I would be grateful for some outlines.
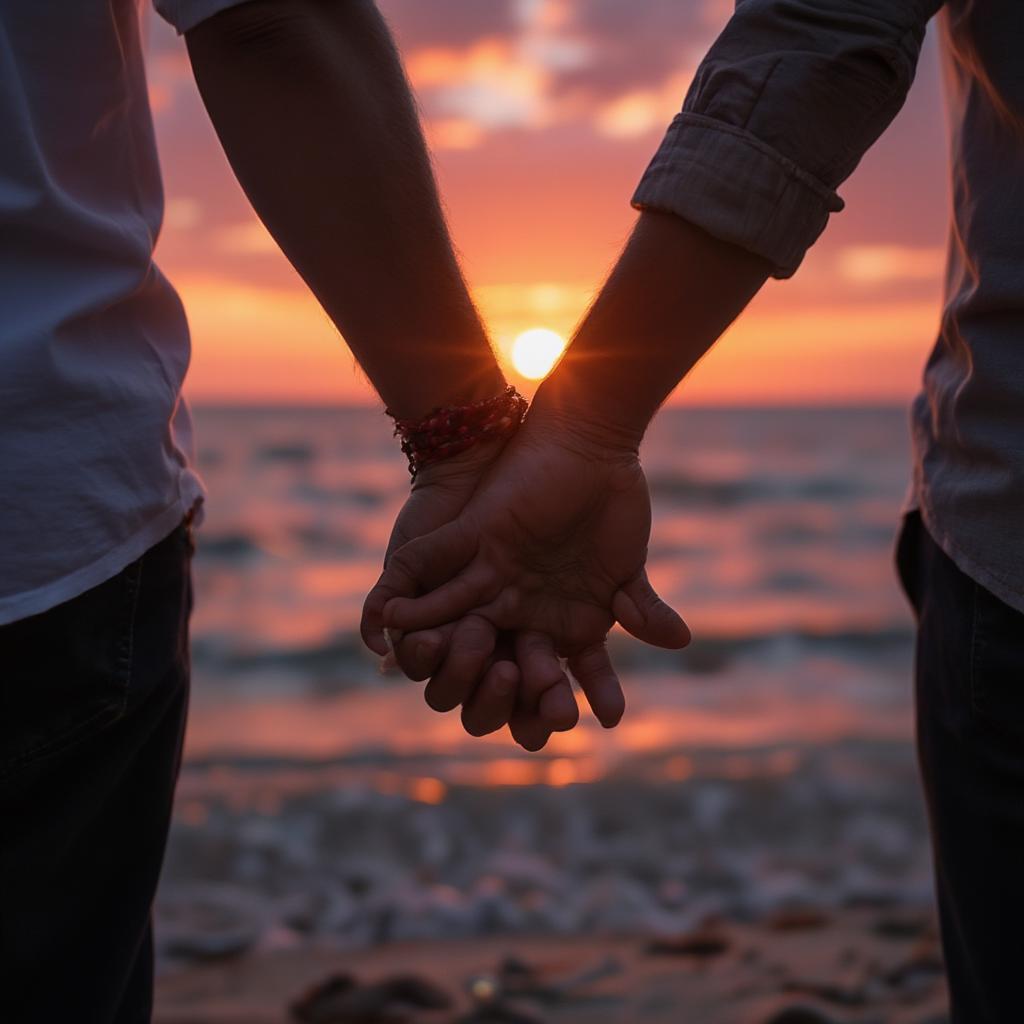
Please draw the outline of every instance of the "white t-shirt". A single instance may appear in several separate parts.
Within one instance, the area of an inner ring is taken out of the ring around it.
[[[189,330],[178,295],[151,260],[163,213],[163,197],[143,64],[136,0],[5,0],[0,6],[0,531],[0,625],[41,612],[104,582],[165,536],[203,499],[202,485],[191,465],[191,423],[180,393],[190,356]],[[157,9],[181,32],[241,0],[156,0]]]

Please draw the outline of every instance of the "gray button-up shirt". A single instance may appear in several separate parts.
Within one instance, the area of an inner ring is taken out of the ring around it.
[[[941,328],[911,414],[915,457],[913,499],[934,538],[963,571],[1012,606],[1024,610],[1024,0],[791,0],[744,0],[699,68],[681,113],[677,115],[634,196],[634,206],[674,212],[713,234],[770,259],[779,278],[792,275],[832,214],[844,207],[835,190],[900,109],[912,79],[928,19],[939,11],[951,126],[953,207]]]

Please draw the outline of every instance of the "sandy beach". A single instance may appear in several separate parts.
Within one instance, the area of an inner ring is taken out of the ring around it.
[[[277,767],[267,775],[248,767],[244,787],[224,769],[189,768],[158,909],[159,1024],[404,1024],[690,1021],[712,1024],[941,1024],[944,1004],[942,968],[932,911],[927,849],[908,748],[878,741],[796,749],[698,755],[688,779],[666,779],[672,766],[654,758],[608,778],[582,784],[479,787],[440,782],[429,792],[415,771],[406,776],[411,792],[385,796],[365,784],[337,783],[353,766],[328,767],[320,781],[291,779]],[[304,1016],[291,1009],[312,990]]]
[[[241,956],[170,972],[159,981],[157,1024],[282,1024],[302,1020],[327,1024],[484,1024],[488,1022],[572,1024],[694,1021],[703,1024],[939,1024],[947,1020],[940,957],[931,916],[912,911],[864,908],[837,913],[787,912],[753,925],[715,920],[680,936],[526,937],[394,944],[349,952],[321,944]],[[331,978],[351,978],[352,986],[336,985],[333,998],[322,987]]]

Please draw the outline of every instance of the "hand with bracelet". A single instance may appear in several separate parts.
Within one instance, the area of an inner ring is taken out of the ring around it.
[[[650,526],[650,503],[637,452],[645,427],[669,392],[726,327],[768,276],[768,263],[671,216],[644,213],[618,263],[555,371],[541,386],[523,426],[488,471],[459,515],[446,525],[396,550],[364,607],[363,632],[368,644],[380,650],[382,629],[429,630],[463,615],[515,633],[524,718],[509,722],[516,740],[534,750],[548,739],[551,716],[542,713],[560,691],[558,656],[565,657],[603,725],[614,725],[623,711],[623,696],[603,643],[614,620],[643,641],[667,648],[683,647],[690,637],[684,623],[652,590],[644,570]],[[446,649],[448,658],[459,657],[460,633],[454,632]]]
[[[473,735],[483,735],[501,728],[511,719],[518,695],[520,677],[513,644],[484,619],[467,615],[462,621],[420,633],[381,632],[371,647],[401,668],[414,681],[428,680],[423,697],[437,711],[450,711],[461,704],[464,727]],[[499,431],[472,434],[458,451],[447,452],[441,457],[417,458],[408,442],[403,441],[412,475],[412,490],[396,520],[384,558],[387,565],[394,551],[409,541],[454,519],[462,510],[481,479],[519,425],[525,402],[508,386],[503,392],[467,408],[505,408],[508,421]],[[418,421],[396,419],[396,436],[423,437],[442,441],[457,436],[458,426],[448,433],[429,426],[441,409]],[[459,639],[450,658],[450,642],[457,629]],[[458,695],[453,702],[446,697],[451,690]]]
[[[444,711],[463,704],[463,722],[474,735],[492,731],[508,722],[516,740],[530,749],[541,748],[552,731],[570,728],[578,721],[577,706],[559,657],[564,655],[600,723],[611,728],[623,714],[623,695],[603,645],[615,613],[640,638],[666,646],[682,646],[689,639],[684,625],[653,593],[642,571],[651,516],[647,490],[634,453],[585,446],[582,435],[567,446],[572,430],[559,430],[560,443],[546,443],[536,415],[510,440],[479,482],[470,507],[484,529],[475,534],[466,516],[455,514],[440,533],[450,538],[456,549],[442,547],[434,575],[408,560],[417,548],[409,543],[390,554],[385,576],[368,600],[363,633],[370,647],[383,654],[391,638],[396,660],[413,679],[431,676],[424,695],[433,708]],[[445,465],[431,454],[459,437],[470,443],[462,410],[440,410],[417,425],[399,423],[417,480]],[[476,536],[503,538],[507,565],[519,564],[517,588],[504,588],[500,573],[492,570],[487,580],[446,582],[454,559],[466,563],[478,552],[471,550]],[[439,586],[426,597],[429,607],[401,625],[410,632],[397,639],[378,627],[383,603],[396,593],[392,579],[409,580],[414,590]],[[452,591],[475,586],[470,603],[484,605],[488,594],[498,599],[494,606],[475,609],[461,602],[450,616],[444,614]],[[503,395],[490,402],[511,434],[521,411]],[[507,504],[509,481],[529,480],[523,501]],[[519,688],[511,694],[506,684],[512,676],[509,656],[518,664]],[[495,649],[502,628],[506,650]]]

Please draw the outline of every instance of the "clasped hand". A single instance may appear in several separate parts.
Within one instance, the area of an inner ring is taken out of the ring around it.
[[[644,571],[652,516],[647,485],[635,447],[599,440],[564,423],[530,415],[519,432],[497,455],[494,444],[480,445],[457,457],[422,469],[395,525],[382,575],[366,599],[361,627],[364,640],[377,654],[390,656],[412,680],[428,680],[424,698],[433,709],[447,712],[461,705],[463,726],[473,735],[484,735],[508,724],[515,740],[528,750],[540,750],[553,732],[570,729],[578,722],[578,707],[561,659],[578,683],[599,723],[608,728],[617,724],[625,709],[624,694],[606,649],[607,634],[616,621],[640,640],[663,648],[681,648],[690,641],[686,624],[653,590]]]

